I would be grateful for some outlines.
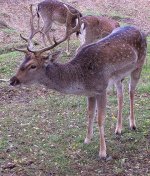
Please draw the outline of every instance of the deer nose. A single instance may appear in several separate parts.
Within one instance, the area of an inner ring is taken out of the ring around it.
[[[10,80],[10,85],[15,86],[20,84],[20,82],[16,76],[13,76]]]

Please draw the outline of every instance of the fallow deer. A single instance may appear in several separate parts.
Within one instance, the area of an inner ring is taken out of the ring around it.
[[[30,22],[31,24],[31,32],[30,39],[32,39],[34,35],[38,32],[41,32],[42,34],[44,44],[46,45],[45,35],[48,40],[50,44],[52,44],[51,37],[50,39],[49,33],[51,30],[53,22],[54,23],[58,23],[62,25],[66,25],[67,29],[68,25],[75,28],[76,24],[76,21],[78,17],[78,14],[81,18],[82,14],[79,11],[70,5],[66,3],[55,0],[46,0],[42,2],[40,2],[37,6],[37,11],[38,23],[38,27],[35,31],[33,24],[34,21],[32,20],[34,19],[36,15],[33,15],[33,8],[32,10],[33,5],[30,6],[31,18]],[[70,19],[70,24],[67,25],[66,24],[67,15],[68,8],[70,12],[70,16],[71,20]],[[44,24],[42,30],[39,30],[39,22],[41,18]],[[68,37],[67,42],[68,40],[67,47],[67,52],[69,52],[69,43],[70,37]]]
[[[85,46],[86,45],[96,41],[97,40],[102,38],[105,37],[112,32],[115,28],[120,27],[119,23],[116,21],[110,18],[101,16],[96,16],[88,15],[90,16],[85,16],[81,17],[81,25],[80,32],[77,33],[79,37],[80,41],[80,48]]]
[[[121,133],[122,129],[122,119],[123,97],[123,92],[122,81],[125,77],[130,76],[129,92],[130,98],[130,113],[129,120],[131,129],[135,130],[136,128],[134,113],[134,100],[135,88],[139,80],[143,65],[145,60],[147,44],[145,35],[135,27],[125,26],[127,27],[120,27],[116,29],[109,35],[95,43],[90,44],[82,48],[71,60],[64,64],[60,64],[54,60],[58,57],[54,56],[49,64],[44,63],[50,57],[42,55],[43,53],[55,47],[59,44],[67,39],[67,36],[59,41],[54,40],[55,43],[51,46],[35,51],[34,51],[29,48],[26,50],[22,50],[25,54],[25,58],[23,62],[20,66],[16,74],[10,80],[10,85],[15,86],[21,84],[25,84],[37,82],[51,89],[67,94],[83,95],[87,96],[88,102],[88,121],[86,138],[84,142],[89,144],[93,136],[93,126],[95,110],[97,108],[98,121],[100,137],[100,145],[99,154],[100,158],[106,157],[106,148],[104,128],[106,105],[106,99],[107,89],[110,84],[115,84],[117,89],[118,101],[118,112],[117,123],[115,133]],[[77,26],[68,33],[71,34]]]

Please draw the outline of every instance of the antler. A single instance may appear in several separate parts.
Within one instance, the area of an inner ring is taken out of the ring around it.
[[[30,23],[31,33],[28,39],[24,37],[20,34],[20,37],[25,41],[28,43],[28,48],[32,49],[33,48],[33,44],[32,41],[31,41],[35,34],[39,33],[38,32],[42,33],[43,32],[39,29],[40,27],[39,20],[40,20],[38,17],[37,27],[35,30],[33,19],[34,21],[34,19],[36,15],[37,14],[33,14],[33,10],[32,6],[33,6],[31,3],[30,8],[30,14],[31,12]]]
[[[42,31],[40,29],[40,23],[39,25],[40,18],[38,17],[37,27],[35,30],[34,25],[33,19],[35,18],[36,14],[33,14],[33,10],[32,6],[33,6],[31,3],[30,7],[30,11],[31,15],[30,21],[31,33],[29,39],[31,40],[35,34],[39,33],[38,32],[42,33]]]
[[[39,22],[40,18],[38,16],[37,26],[36,30],[34,26],[34,21],[33,21],[36,16],[36,14],[33,14],[33,7],[32,9],[33,5],[31,3],[30,8],[30,15],[31,13],[30,21],[31,33],[28,40],[27,39],[28,43],[28,48],[32,49],[33,48],[33,44],[32,41],[31,41],[35,34],[39,33],[37,32],[43,32],[40,30],[40,26]]]
[[[75,32],[79,31],[80,27],[80,14],[78,13],[74,14],[70,12],[69,8],[65,5],[63,5],[67,8],[67,12],[66,27],[66,32],[64,38],[58,41],[57,42],[54,36],[53,37],[54,44],[50,46],[36,51],[32,50],[28,47],[27,47],[29,51],[37,55],[39,55],[44,52],[48,50],[52,49],[61,43],[68,39],[69,36]],[[72,28],[71,25],[71,21],[73,16],[77,16],[77,20],[78,18],[76,26]]]
[[[14,48],[14,50],[22,52],[26,54],[29,52],[27,51],[29,50],[25,49]]]
[[[33,10],[32,6],[33,6],[31,3],[30,8],[30,10],[29,10],[31,14],[30,21],[31,33],[28,39],[24,37],[20,34],[20,36],[24,41],[28,43],[27,49],[22,49],[14,48],[14,50],[26,53],[31,52],[32,47],[33,49],[33,45],[32,41],[31,41],[35,34],[38,34],[36,33],[41,32],[42,34],[42,31],[38,28],[40,28],[39,21],[40,20],[38,17],[37,27],[35,30],[33,19],[34,21],[34,19],[36,15],[37,14],[33,14]]]
[[[14,50],[26,53],[27,54],[29,52],[27,51],[29,50],[25,49],[14,48]],[[28,42],[28,40],[20,34],[20,37],[27,42]]]

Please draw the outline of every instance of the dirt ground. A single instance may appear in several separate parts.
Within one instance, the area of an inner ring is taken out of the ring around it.
[[[82,0],[78,1],[79,0],[69,0],[67,1],[63,1],[70,4],[80,10],[84,15],[89,14],[103,15],[115,17],[119,17],[119,20],[121,21],[120,17],[121,19],[123,17],[122,22],[126,22],[130,24],[136,25],[144,31],[149,32],[150,23],[149,16],[150,18],[150,13],[149,9],[150,5],[150,1],[148,0],[139,0],[137,4],[137,0],[110,0],[112,1],[106,0],[85,0],[87,1]],[[5,22],[8,26],[16,30],[17,34],[24,32],[28,37],[29,34],[29,15],[30,17],[29,8],[29,4],[38,4],[36,3],[41,1],[37,0],[4,0],[6,1],[1,0],[0,3],[0,10],[1,8],[0,17],[0,21],[1,21]],[[10,35],[5,33],[4,31],[0,30],[0,43],[6,43],[14,41],[12,40],[16,41],[16,35],[14,39],[14,37]]]

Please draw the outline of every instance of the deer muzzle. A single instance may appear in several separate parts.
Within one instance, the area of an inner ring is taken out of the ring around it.
[[[15,86],[20,84],[20,83],[19,79],[15,76],[13,76],[10,80],[10,85]]]

